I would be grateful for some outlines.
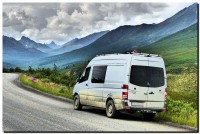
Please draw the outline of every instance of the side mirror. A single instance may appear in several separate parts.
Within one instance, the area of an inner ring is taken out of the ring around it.
[[[79,76],[76,80],[79,84],[80,81],[80,78]]]
[[[81,80],[81,75],[80,74],[76,80],[79,84]]]

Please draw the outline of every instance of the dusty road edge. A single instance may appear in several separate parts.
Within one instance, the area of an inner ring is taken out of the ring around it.
[[[33,92],[37,94],[40,94],[54,99],[65,102],[72,103],[73,103],[73,100],[63,97],[59,96],[52,95],[41,91],[31,87],[24,84],[20,81],[19,76],[15,81],[14,79],[14,84],[15,84],[19,87],[21,87],[26,90]],[[199,132],[198,128],[193,127],[184,125],[179,125],[181,124],[166,121],[162,120],[154,119],[156,121],[162,124],[163,124],[175,127],[182,128],[190,130],[194,130],[192,131],[190,132]]]

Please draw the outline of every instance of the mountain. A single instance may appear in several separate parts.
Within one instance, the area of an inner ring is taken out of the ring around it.
[[[13,66],[15,65],[21,67],[25,66],[25,64],[34,59],[37,59],[43,57],[48,56],[47,54],[40,51],[34,48],[30,48],[26,47],[23,45],[18,41],[11,37],[3,36],[3,63],[6,63],[3,65],[8,66],[8,65],[11,66],[11,65]]]
[[[67,52],[69,52],[73,50],[81,48],[88,45],[93,42],[95,41],[102,36],[109,32],[110,31],[102,31],[100,32],[91,34],[85,37],[81,38],[80,39],[76,38],[62,45],[62,47],[58,49],[54,50],[53,50],[49,53],[54,54],[61,54]]]
[[[20,40],[18,41],[27,48],[34,48],[43,52],[49,51],[51,48],[44,44],[38,43],[37,43],[34,41],[28,38],[29,37],[22,36]]]
[[[69,46],[70,45],[80,45],[85,46],[95,41],[99,38],[105,34],[109,32],[110,31],[102,31],[100,32],[94,33],[87,36],[79,39],[77,38],[76,38],[71,41],[64,44],[62,48],[65,47]]]
[[[178,69],[182,67],[180,65],[187,67],[197,63],[197,52],[198,42],[197,38],[198,32],[198,27],[197,23],[196,23],[191,26],[187,28],[176,33],[166,37],[150,45],[139,48],[138,51],[144,52],[147,53],[155,53],[161,55],[165,60],[165,64],[170,70],[173,69]]]
[[[36,64],[39,66],[51,66],[55,64],[61,67],[64,67],[69,64],[73,64],[84,60],[88,60],[99,54],[118,53],[124,52],[130,50],[136,49],[142,47],[147,46],[163,38],[173,34],[186,28],[196,23],[197,23],[198,8],[198,4],[194,2],[194,4],[182,10],[166,20],[158,24],[144,24],[133,26],[121,26],[113,30],[102,36],[92,43],[82,48],[73,51],[50,57],[42,59]]]
[[[52,49],[56,49],[60,48],[59,44],[58,46],[53,40],[50,44],[45,44]]]

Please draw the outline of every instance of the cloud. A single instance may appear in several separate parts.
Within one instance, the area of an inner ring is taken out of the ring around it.
[[[37,38],[39,34],[39,30],[35,28],[29,28],[31,29],[26,29],[21,33],[22,35],[27,37],[31,37],[36,40],[36,36]]]
[[[63,12],[64,11],[70,15],[76,10],[78,12],[82,12],[82,10],[79,3],[69,3],[71,4],[66,3],[62,3],[60,4],[60,8]]]
[[[24,10],[19,9],[17,10],[12,10],[14,9],[10,10],[10,12],[6,13],[7,12],[3,12],[3,25],[4,27],[8,27],[10,26],[14,28],[12,29],[16,29],[15,30],[20,32],[26,29],[27,28],[35,27],[36,18],[33,17],[26,14]]]
[[[170,16],[169,9],[173,8],[174,13],[182,8],[181,4],[177,3],[178,4],[173,3],[173,5],[168,3],[25,3],[3,3],[3,25],[4,29],[3,33],[6,34],[12,29],[21,34],[27,36],[36,41],[41,41],[43,42],[53,40],[58,43],[63,43],[77,37],[79,38],[95,32],[106,30],[111,30],[118,27],[122,25],[136,25],[144,23],[158,23],[164,20]]]
[[[153,4],[147,5],[149,4],[144,4],[136,3],[132,4],[128,3],[124,4],[118,3],[119,4],[106,3],[100,4],[102,3],[86,3],[70,4],[62,3],[59,10],[57,10],[57,14],[54,16],[47,18],[47,27],[42,30],[43,32],[46,31],[51,31],[58,34],[54,35],[58,40],[58,38],[62,41],[64,41],[68,39],[72,39],[76,37],[82,37],[93,32],[96,32],[104,30],[110,30],[117,27],[121,25],[125,25],[127,21],[128,22],[133,20],[133,18],[142,14],[150,15],[153,13],[152,8],[153,8],[157,11],[161,9],[158,5],[156,10],[156,6]],[[167,4],[162,4],[162,8],[166,7],[167,7]],[[41,36],[42,39],[47,36]],[[133,23],[129,22],[133,25],[135,24]]]

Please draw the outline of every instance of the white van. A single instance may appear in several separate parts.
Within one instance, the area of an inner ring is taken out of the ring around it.
[[[108,117],[115,117],[119,111],[136,112],[141,112],[145,118],[149,119],[153,119],[157,112],[161,112],[165,110],[166,102],[166,86],[167,88],[165,65],[163,59],[158,55],[149,54],[143,53],[137,53],[133,52],[128,54],[110,54],[102,55],[98,56],[91,60],[82,74],[78,79],[73,91],[74,105],[74,110],[80,110],[84,105],[98,107],[106,109],[106,113]]]

